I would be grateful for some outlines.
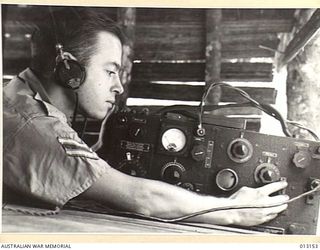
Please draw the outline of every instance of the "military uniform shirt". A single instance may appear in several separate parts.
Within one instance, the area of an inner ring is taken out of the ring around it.
[[[80,139],[75,131],[70,127],[64,114],[48,102],[48,97],[39,81],[30,69],[26,69],[20,75],[9,82],[3,89],[3,133],[4,137],[3,144],[3,183],[11,190],[24,197],[28,197],[55,206],[61,207],[69,200],[79,195],[91,186],[93,182],[106,172],[109,166],[106,162],[101,159]]]

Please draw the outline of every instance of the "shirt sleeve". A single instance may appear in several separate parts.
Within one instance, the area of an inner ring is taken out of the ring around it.
[[[4,153],[4,161],[3,176],[4,184],[17,192],[56,206],[62,206],[69,200],[79,195],[91,186],[93,182],[106,172],[109,166],[105,161],[100,158],[81,140],[73,129],[55,117],[40,116],[32,119],[25,123],[11,139],[10,143],[6,147]]]

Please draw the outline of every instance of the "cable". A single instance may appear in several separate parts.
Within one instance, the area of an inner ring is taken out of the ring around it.
[[[203,210],[183,216],[175,218],[169,219],[157,218],[159,217],[146,216],[139,214],[125,212],[121,212],[121,213],[129,215],[134,215],[141,218],[154,220],[167,223],[180,222],[190,218],[209,213],[214,212],[227,210],[244,209],[245,209],[268,208],[282,205],[290,203],[320,190],[320,185],[319,185],[313,189],[295,197],[291,199],[286,202],[277,203],[266,205],[236,205],[220,207]]]
[[[86,117],[85,116],[84,123],[80,136],[81,139],[83,139],[84,135],[85,134],[88,121],[88,118]]]
[[[78,94],[77,92],[73,92],[75,93],[75,106],[72,119],[71,124],[72,129],[74,125],[75,124],[76,118],[78,111],[79,101]]]
[[[217,83],[213,83],[209,85],[209,86],[204,93],[202,97],[202,99],[200,103],[199,122],[199,126],[201,129],[202,125],[202,117],[204,110],[204,104],[206,99],[212,88],[216,87],[217,86],[221,86],[232,89],[236,91],[243,97],[248,100],[251,105],[252,106],[257,108],[261,110],[267,114],[278,120],[280,123],[284,134],[289,137],[293,137],[289,130],[286,121],[277,110],[272,107],[271,105],[267,104],[260,103],[251,97],[248,93],[241,89],[233,86],[229,84],[221,82]],[[247,103],[243,104],[247,106]]]
[[[181,222],[188,219],[201,215],[213,212],[228,210],[242,209],[246,209],[269,208],[282,205],[291,203],[308,195],[310,195],[320,190],[320,184],[318,184],[315,188],[293,198],[285,202],[274,203],[267,205],[236,205],[219,207],[207,209],[196,212],[183,216],[170,219],[166,219],[152,216],[148,216],[141,214],[130,212],[119,211],[113,210],[112,212],[108,212],[109,214],[127,216],[133,216],[137,218],[151,220],[160,222],[169,223]],[[97,210],[103,214],[106,209],[102,204],[96,204],[94,209],[88,206],[84,207],[80,207],[75,205],[69,204],[68,207],[72,209],[77,209],[84,210],[90,212],[97,212]],[[318,178],[316,181],[320,182]]]
[[[107,121],[109,116],[113,113],[116,107],[117,106],[113,105],[111,110],[107,112],[106,116],[105,117],[102,122],[100,129],[99,136],[97,141],[92,147],[91,145],[91,149],[95,152],[100,149],[103,144],[103,140],[106,128]]]
[[[301,128],[299,129],[303,129],[309,132],[317,142],[318,141],[320,140],[316,133],[312,130],[297,122],[289,120],[286,120],[286,122],[292,125]]]

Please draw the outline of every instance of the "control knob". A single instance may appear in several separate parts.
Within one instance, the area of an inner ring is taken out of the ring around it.
[[[306,151],[299,151],[294,154],[293,161],[294,165],[298,168],[304,169],[305,168],[309,165],[311,161],[311,157],[309,153]]]
[[[118,170],[129,175],[139,177],[145,177],[146,175],[146,171],[141,164],[139,158],[134,159],[130,152],[127,152],[126,155],[127,159],[123,160],[119,165]]]
[[[243,163],[246,162],[252,157],[253,153],[253,148],[251,143],[247,140],[243,138],[237,138],[230,143],[227,149],[227,151],[229,158],[235,162],[239,163]]]
[[[184,172],[186,171],[184,167],[180,163],[174,162],[170,162],[166,164],[165,164],[162,169],[161,172],[161,178],[166,182],[172,184],[176,184],[180,183]]]
[[[261,163],[256,169],[254,175],[255,181],[259,184],[266,184],[271,183],[277,181],[279,181],[281,176],[280,173],[279,169],[273,164],[271,163]]]
[[[206,149],[204,145],[196,145],[192,148],[191,153],[191,155],[194,160],[197,161],[203,161],[205,159],[206,155]]]

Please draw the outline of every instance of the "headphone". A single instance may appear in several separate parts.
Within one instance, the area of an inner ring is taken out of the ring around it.
[[[57,53],[56,62],[54,70],[54,75],[57,82],[64,87],[67,88],[75,90],[78,89],[85,80],[86,76],[86,72],[84,67],[77,61],[70,58],[63,50],[63,45],[59,43],[56,44],[56,49]]]

